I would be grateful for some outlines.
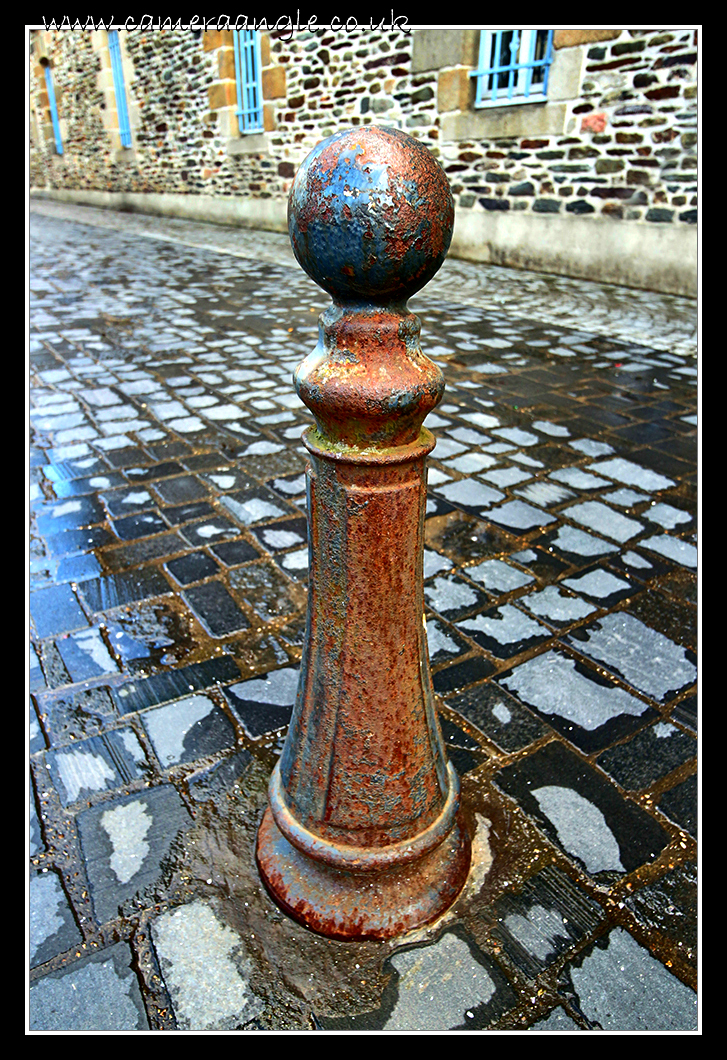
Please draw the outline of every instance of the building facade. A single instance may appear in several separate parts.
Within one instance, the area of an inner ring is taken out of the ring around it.
[[[402,18],[376,24],[292,25],[230,27],[224,20],[199,27],[149,22],[117,29],[58,25],[30,31],[30,193],[68,201],[285,231],[287,196],[298,165],[316,143],[343,128],[371,123],[398,126],[426,143],[449,177],[457,208],[452,253],[463,258],[692,296],[697,294],[698,237],[697,218],[698,42],[696,29],[513,30],[410,28]]]

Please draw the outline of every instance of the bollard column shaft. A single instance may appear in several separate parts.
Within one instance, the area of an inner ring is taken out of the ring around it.
[[[433,734],[435,724],[432,695],[424,655],[420,566],[423,495],[423,447],[417,445],[409,460],[367,466],[311,453],[309,492],[311,527],[311,600],[300,713],[280,764],[281,781],[298,815],[336,843],[381,846],[415,835],[421,824],[437,816],[442,789],[447,789],[444,762]]]
[[[443,375],[419,348],[419,320],[406,308],[406,296],[429,278],[428,271],[447,240],[440,235],[437,254],[432,249],[431,229],[451,229],[451,198],[446,180],[429,153],[401,133],[368,128],[333,137],[315,157],[314,180],[303,163],[291,196],[291,236],[300,263],[334,296],[332,305],[321,317],[318,345],[295,373],[296,390],[315,416],[316,426],[306,431],[310,570],[308,616],[297,698],[285,747],[271,779],[269,805],[259,831],[257,855],[261,876],[276,901],[295,918],[327,936],[350,939],[391,937],[434,919],[453,902],[465,881],[470,859],[469,839],[460,818],[458,777],[447,760],[437,718],[429,668],[423,608],[422,571],[427,455],[436,443],[422,421],[443,396]],[[414,157],[439,194],[424,209],[429,240],[413,276],[399,210],[390,219],[401,249],[389,238],[389,258],[361,267],[367,249],[360,227],[344,229],[344,245],[355,265],[339,261],[330,269],[314,226],[323,219],[323,231],[349,203],[320,195],[320,175],[342,172],[349,188],[357,182],[369,191],[363,223],[373,230],[368,240],[381,242],[381,203],[372,195],[372,175],[392,203],[401,181],[402,156]],[[319,190],[311,204],[311,181]],[[329,149],[328,168],[320,164]]]

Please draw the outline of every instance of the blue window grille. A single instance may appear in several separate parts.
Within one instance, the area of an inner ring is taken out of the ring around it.
[[[236,30],[234,34],[234,47],[237,93],[237,114],[240,133],[246,133],[264,131],[263,120],[261,70],[259,33],[252,30]]]
[[[470,75],[476,79],[475,107],[479,108],[540,101],[547,98],[548,73],[552,60],[553,30],[516,30],[481,30],[478,69]]]
[[[50,65],[45,65],[44,70],[45,80],[54,136],[56,152],[60,155],[64,153],[57,107],[52,75],[52,71]]]
[[[108,32],[108,42],[119,126],[120,141],[123,147],[132,147],[132,141],[121,51],[118,31],[112,30]]]

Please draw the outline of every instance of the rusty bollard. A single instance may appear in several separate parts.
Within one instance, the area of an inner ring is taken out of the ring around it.
[[[333,299],[319,319],[319,344],[294,373],[297,392],[313,414],[316,424],[306,431],[310,570],[308,617],[297,698],[285,747],[270,781],[269,802],[258,833],[257,858],[261,876],[273,898],[290,916],[325,936],[349,940],[391,938],[436,919],[452,904],[463,887],[470,865],[470,840],[460,814],[458,778],[445,753],[436,712],[429,667],[423,611],[422,566],[426,481],[425,459],[436,443],[422,421],[443,397],[443,374],[419,349],[419,319],[407,310],[407,299],[426,284],[441,266],[451,239],[454,211],[447,179],[426,147],[397,129],[367,127],[341,132],[320,143],[300,166],[289,199],[289,232],[300,265]]]

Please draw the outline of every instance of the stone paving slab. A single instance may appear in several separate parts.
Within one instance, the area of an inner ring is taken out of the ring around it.
[[[697,1031],[698,694],[696,306],[686,301],[453,261],[416,299],[424,350],[446,373],[446,397],[427,421],[438,441],[429,463],[424,565],[425,622],[444,740],[460,777],[474,844],[473,869],[462,897],[440,922],[387,944],[330,943],[288,920],[270,900],[257,877],[252,844],[294,703],[304,633],[308,565],[302,432],[309,419],[292,386],[291,373],[315,343],[326,296],[296,267],[284,237],[33,201],[30,215],[29,472],[30,549],[29,1030],[401,1031]]]
[[[144,1031],[149,1029],[139,984],[133,969],[133,955],[129,946],[123,943],[110,946],[101,953],[77,962],[67,969],[51,973],[33,983],[30,988],[29,1013],[29,1030],[34,1031]]]
[[[251,964],[239,935],[219,920],[209,906],[202,902],[194,902],[163,913],[154,921],[152,929],[155,948],[172,997],[178,1029],[199,1031],[232,1030],[253,1020],[264,1010],[264,1003],[253,995],[246,980]]]

